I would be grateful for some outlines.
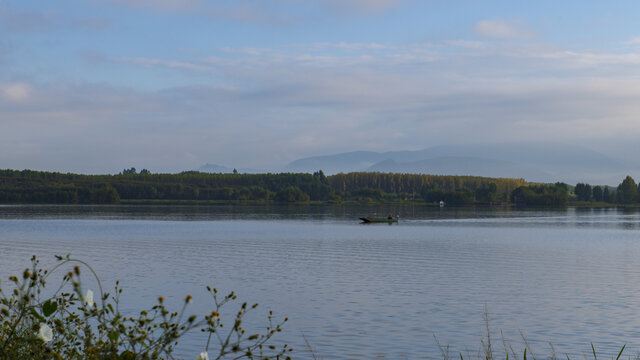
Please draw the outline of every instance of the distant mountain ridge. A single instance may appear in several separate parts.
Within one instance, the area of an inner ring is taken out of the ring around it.
[[[327,174],[333,174],[341,172],[366,171],[433,174],[523,178],[531,182],[552,182],[561,181],[573,184],[580,182],[599,184],[617,185],[626,175],[638,170],[636,166],[624,164],[616,159],[582,146],[545,143],[527,143],[523,144],[455,145],[437,146],[415,151],[395,151],[383,152],[359,151],[298,159],[288,164],[284,170],[291,172],[312,172],[321,169]]]
[[[490,177],[506,177],[529,178],[540,175],[541,170],[519,165],[512,162],[500,160],[470,157],[448,156],[443,156],[412,162],[398,162],[388,159],[368,167],[366,171],[404,173],[426,173],[434,175],[468,175]],[[514,176],[514,174],[520,174],[520,176]]]

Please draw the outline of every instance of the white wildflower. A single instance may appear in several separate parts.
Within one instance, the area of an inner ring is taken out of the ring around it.
[[[83,301],[89,308],[93,307],[94,304],[93,293],[91,290],[87,290],[87,292],[84,298],[83,297]]]
[[[203,352],[195,359],[198,360],[209,360],[208,354],[207,352]]]
[[[47,342],[51,341],[53,337],[53,333],[51,328],[46,324],[41,324],[40,327],[39,332],[37,337],[42,340],[42,341]]]

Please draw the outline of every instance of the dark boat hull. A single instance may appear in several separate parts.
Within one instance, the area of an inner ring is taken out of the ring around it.
[[[359,219],[361,220],[365,223],[391,223],[398,222],[398,220],[397,219],[379,218],[363,217]]]

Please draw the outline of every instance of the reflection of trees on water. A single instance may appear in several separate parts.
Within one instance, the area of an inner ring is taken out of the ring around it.
[[[39,219],[115,219],[190,221],[243,220],[299,220],[353,222],[358,224],[360,216],[385,217],[390,213],[400,218],[400,224],[427,225],[436,225],[456,221],[456,226],[515,226],[519,227],[536,226],[590,228],[615,228],[629,230],[640,229],[640,208],[632,207],[604,207],[526,208],[511,206],[450,206],[440,207],[411,204],[350,204],[346,205],[306,204],[266,204],[163,205],[18,205],[0,206],[0,219],[28,218]]]

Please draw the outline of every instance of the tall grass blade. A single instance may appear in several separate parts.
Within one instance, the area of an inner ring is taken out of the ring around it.
[[[531,347],[523,333],[522,330],[519,330],[520,334],[525,346],[525,349],[528,350],[529,353],[531,357],[534,360],[536,359],[536,357]]]
[[[448,343],[444,348],[439,341],[436,335],[434,334],[433,336],[436,343],[440,351],[443,358],[443,360],[449,360],[449,352],[450,346]]]
[[[485,303],[484,315],[486,334],[486,344],[483,343],[484,346],[485,356],[487,360],[493,360],[494,358],[493,350],[491,340],[491,336],[489,322],[488,308],[486,304]]]
[[[557,355],[555,349],[555,348],[551,342],[549,342],[549,346],[550,346],[552,352],[551,357],[550,359],[553,360],[557,360]]]
[[[302,335],[309,353],[311,353],[313,360],[319,360],[317,356],[316,355],[314,350],[304,333],[303,331]]]
[[[597,358],[595,350],[593,343],[591,343],[592,350],[594,357],[595,360],[597,360]]]
[[[623,346],[617,356],[616,359],[617,360],[619,359],[622,353],[626,346],[626,344],[624,345]]]

